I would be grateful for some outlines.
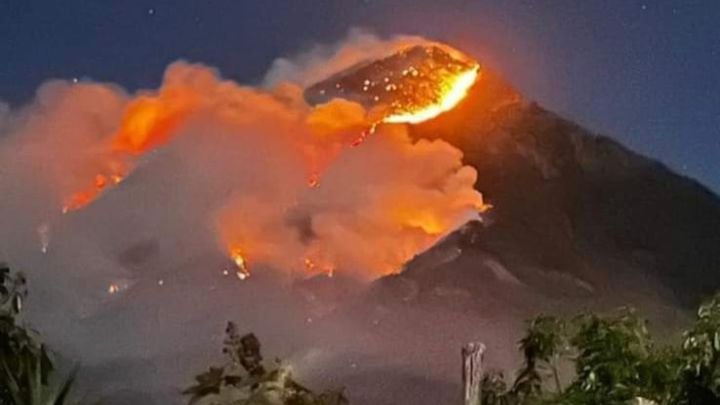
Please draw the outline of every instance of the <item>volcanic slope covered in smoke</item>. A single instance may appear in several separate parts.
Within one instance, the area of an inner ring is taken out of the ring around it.
[[[462,150],[465,162],[483,174],[475,185],[494,208],[487,218],[486,226],[473,226],[458,236],[470,245],[467,254],[488,254],[494,264],[484,267],[487,274],[510,272],[513,279],[537,291],[545,291],[554,296],[585,295],[594,298],[647,289],[654,295],[663,295],[672,302],[691,307],[720,288],[720,252],[715,248],[720,242],[720,198],[696,181],[676,174],[662,164],[633,152],[607,137],[594,134],[522,97],[494,72],[485,69],[464,103],[446,114],[410,129],[413,136],[423,138],[441,137]]]
[[[388,323],[408,332],[407,341],[418,331],[413,327],[423,324],[422,333],[458,345],[474,336],[488,343],[490,362],[508,359],[507,342],[496,338],[514,330],[505,323],[509,318],[519,319],[543,311],[572,315],[582,310],[601,310],[629,304],[640,308],[662,331],[664,336],[672,336],[673,327],[683,322],[683,309],[716,291],[720,285],[720,254],[714,247],[720,243],[720,198],[693,180],[677,175],[660,163],[634,153],[609,138],[592,133],[524,98],[495,72],[485,66],[465,99],[455,108],[431,120],[410,126],[410,134],[417,139],[442,139],[463,150],[463,161],[479,170],[476,187],[493,207],[480,221],[472,221],[409,262],[400,274],[387,276],[375,282],[361,309],[354,307],[370,323]],[[482,315],[482,325],[473,331],[462,331],[465,325],[443,323],[443,318],[430,315],[441,308],[455,314],[470,311]],[[306,93],[307,100],[317,100],[319,91],[328,91],[335,82],[356,83],[360,69],[352,68],[313,85]],[[396,353],[433,356],[422,348],[399,348]],[[446,359],[433,358],[438,366],[452,364],[453,352],[445,351]],[[363,100],[362,88],[347,97]]]
[[[442,140],[413,140],[404,125],[382,124],[360,104],[338,98],[313,107],[303,100],[303,87],[310,78],[332,74],[375,54],[386,55],[426,40],[404,37],[387,42],[355,33],[347,43],[316,56],[278,61],[268,78],[268,87],[247,87],[223,79],[210,67],[182,62],[169,66],[159,89],[130,94],[115,85],[87,82],[50,81],[41,87],[33,104],[3,114],[1,144],[0,254],[12,267],[27,272],[32,286],[31,320],[63,354],[84,364],[81,380],[90,397],[106,397],[110,403],[145,402],[178,403],[177,389],[208,363],[226,321],[232,319],[261,335],[271,351],[298,363],[297,371],[312,379],[334,369],[353,369],[358,360],[405,374],[408,365],[388,363],[384,342],[347,316],[332,317],[333,299],[319,299],[315,286],[291,287],[299,280],[319,274],[340,284],[330,289],[330,297],[339,297],[337,291],[357,292],[366,281],[397,271],[402,264],[487,207],[475,188],[476,170],[462,164],[462,152]]]
[[[489,276],[488,280],[477,283],[490,293],[494,287],[488,281],[499,280],[514,286],[525,286],[550,296],[601,296],[644,287],[654,294],[664,294],[669,300],[692,306],[702,298],[714,293],[720,285],[720,255],[714,247],[720,242],[720,199],[697,182],[674,173],[661,164],[631,151],[609,138],[593,134],[527,100],[491,69],[482,66],[479,76],[461,103],[443,114],[408,127],[415,139],[442,139],[463,150],[463,161],[481,173],[475,186],[493,207],[483,218],[482,223],[471,223],[437,246],[410,262],[400,278],[427,277],[431,287],[445,278],[459,277],[456,285],[471,285],[464,277]],[[411,56],[424,50],[415,48],[397,56],[350,68],[306,89],[305,96],[310,102],[321,102],[331,97],[342,97],[372,104],[372,95],[363,79],[394,64],[405,74],[409,69],[402,63],[409,59],[411,66],[423,66]],[[440,264],[456,270],[453,276],[435,271]],[[463,262],[479,266],[475,271],[458,270]],[[470,288],[470,295],[487,295]]]

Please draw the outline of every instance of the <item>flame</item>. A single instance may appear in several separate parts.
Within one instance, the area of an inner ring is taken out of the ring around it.
[[[193,97],[178,93],[172,95],[156,97],[141,97],[131,103],[128,107],[123,118],[120,128],[113,140],[113,150],[136,154],[144,152],[151,148],[166,142],[181,123],[195,103]]]
[[[470,68],[459,73],[441,78],[438,84],[439,92],[438,98],[426,105],[413,107],[407,106],[402,107],[410,110],[395,113],[385,117],[382,122],[389,123],[402,123],[417,124],[434,118],[443,113],[452,109],[465,98],[469,90],[476,81],[480,72],[480,66],[476,64]]]
[[[313,173],[309,176],[308,181],[308,187],[311,188],[318,188],[320,185],[320,178],[319,174],[315,173]]]
[[[262,210],[264,200],[260,199],[257,207],[240,199],[239,204],[250,204],[248,209],[238,210],[239,225],[220,225],[227,257],[235,263],[222,273],[229,276],[232,271],[242,281],[251,276],[248,261],[296,270],[333,276],[336,269],[344,271],[346,267],[355,266],[364,271],[385,274],[396,272],[401,264],[448,232],[454,224],[457,213],[483,206],[479,195],[471,188],[475,176],[454,176],[454,168],[445,174],[448,190],[428,191],[431,196],[438,194],[454,200],[441,200],[425,204],[426,194],[399,197],[395,204],[388,206],[382,197],[377,208],[370,206],[376,221],[353,221],[339,213],[332,212],[315,226],[322,227],[322,233],[311,232],[313,240],[304,243],[294,232],[283,233],[287,227],[286,218],[272,210]],[[304,158],[308,168],[307,186],[314,189],[319,187],[327,169],[344,148],[361,146],[377,129],[383,139],[391,139],[392,143],[368,143],[353,153],[362,153],[382,145],[405,148],[410,155],[414,150],[414,144],[405,141],[405,127],[388,124],[383,130],[383,123],[421,123],[452,109],[464,99],[480,74],[478,63],[465,61],[460,68],[455,64],[442,66],[437,70],[408,70],[408,74],[419,79],[405,87],[407,100],[388,106],[382,103],[375,111],[380,115],[371,115],[356,103],[334,101],[308,111],[296,111],[263,92],[253,96],[271,104],[258,109],[260,121],[267,114],[271,121],[278,116],[281,136],[287,126],[301,134],[290,139],[293,148],[297,147],[300,161]],[[222,94],[229,93],[228,100],[214,94],[206,100],[203,92],[197,89],[184,89],[176,83],[151,96],[141,96],[130,102],[110,141],[104,144],[113,157],[117,156],[124,164],[120,170],[103,168],[86,173],[91,181],[66,201],[62,212],[79,209],[94,201],[107,189],[121,182],[132,168],[136,157],[168,142],[176,135],[189,117],[217,109],[222,112],[223,124],[246,126],[261,125],[254,122],[245,123],[246,114],[257,112],[236,108],[234,92],[247,96],[246,91],[232,87],[224,88]],[[374,227],[383,230],[388,229],[392,236],[381,241],[387,249],[379,258],[372,244],[359,243],[336,244],[324,254],[317,253],[315,243],[332,244],[339,236],[350,238],[364,234]],[[308,206],[321,205],[327,189],[331,192],[335,186],[329,176],[326,185],[314,192],[302,193]],[[349,167],[342,169],[364,182],[365,176],[352,163],[344,162]],[[290,258],[280,257],[278,247],[288,247]],[[122,286],[114,285],[107,290],[111,294],[119,292]],[[380,152],[379,165],[396,166],[385,161]],[[416,148],[419,155],[426,152],[427,145]],[[401,173],[403,181],[417,181]],[[253,214],[260,211],[266,214],[255,219]],[[432,155],[446,153],[432,148]],[[471,190],[468,196],[460,191]],[[239,238],[236,229],[243,229]],[[424,158],[416,161],[423,163],[428,161]]]
[[[77,210],[84,207],[99,197],[106,188],[111,185],[117,185],[124,179],[123,175],[117,173],[108,175],[100,174],[96,175],[93,184],[87,187],[83,190],[72,194],[63,205],[62,212],[66,213]]]
[[[250,274],[245,256],[242,250],[238,248],[234,248],[230,250],[230,255],[237,268],[235,274],[240,280],[244,280],[250,276]]]
[[[127,106],[118,131],[113,135],[110,147],[112,151],[121,155],[135,155],[144,153],[153,148],[167,142],[197,104],[196,99],[190,92],[182,89],[170,89],[157,96],[142,96],[134,100]],[[109,188],[118,184],[123,180],[126,174],[127,168],[112,168],[110,174],[96,174],[94,184],[85,187],[80,191],[74,193],[64,202],[62,212],[65,213],[83,208],[95,200]]]
[[[121,281],[122,282],[114,282],[108,285],[106,292],[111,295],[117,294],[129,288],[129,284]]]
[[[435,236],[441,235],[449,230],[449,225],[445,223],[432,212],[424,211],[426,212],[417,212],[409,214],[402,223],[407,226],[420,229],[428,235]]]

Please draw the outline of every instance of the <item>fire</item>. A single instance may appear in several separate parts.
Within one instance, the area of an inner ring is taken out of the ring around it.
[[[194,104],[193,98],[179,93],[166,96],[162,95],[158,97],[142,97],[129,104],[119,130],[113,139],[113,150],[136,154],[144,152],[167,141],[180,124]]]
[[[250,276],[250,273],[247,266],[247,262],[244,254],[242,250],[238,248],[233,248],[235,249],[231,249],[230,255],[237,268],[236,275],[240,280],[244,280]]]
[[[384,58],[366,62],[349,68],[307,88],[304,94],[305,98],[310,104],[320,106],[336,98],[352,100],[366,108],[371,116],[383,123],[400,123],[417,124],[434,118],[452,109],[465,98],[480,75],[480,66],[478,62],[456,50],[443,44],[434,43],[430,44],[410,46],[395,52]]]
[[[438,95],[436,99],[429,102],[429,104],[398,106],[399,111],[384,118],[382,122],[391,123],[407,123],[414,124],[424,122],[452,109],[465,98],[469,90],[476,81],[479,75],[480,69],[479,65],[475,65],[469,69],[461,72],[455,75],[451,75],[441,78],[437,85],[438,89]]]
[[[437,45],[411,47],[317,85],[316,92],[296,86],[296,94],[252,89],[218,79],[204,67],[181,65],[171,68],[162,87],[156,93],[141,95],[125,105],[124,114],[107,125],[114,125],[98,149],[105,153],[94,160],[92,168],[81,168],[86,184],[64,201],[64,213],[85,207],[130,174],[141,155],[168,143],[187,126],[186,137],[205,136],[198,144],[178,142],[178,153],[198,153],[198,159],[188,159],[188,167],[203,169],[209,152],[219,157],[207,173],[234,173],[249,169],[223,187],[228,190],[227,201],[213,201],[215,221],[229,265],[218,270],[245,281],[251,274],[248,263],[289,271],[295,274],[325,274],[331,278],[336,271],[384,274],[398,271],[404,262],[452,230],[468,214],[483,209],[482,196],[473,188],[476,172],[462,165],[461,154],[446,143],[411,139],[405,126],[384,124],[414,124],[429,120],[456,107],[467,95],[480,75],[480,65],[470,58],[450,53]],[[207,175],[208,190],[214,190],[222,176]],[[314,94],[332,97],[314,105],[308,98]],[[111,295],[123,289],[120,285],[107,290]],[[188,170],[192,175],[203,170]],[[206,187],[198,182],[192,187]],[[43,252],[48,244],[42,241]]]
[[[77,210],[84,207],[99,197],[104,190],[110,185],[117,185],[125,178],[119,174],[103,175],[105,174],[99,174],[95,176],[93,184],[87,187],[82,191],[76,192],[69,197],[63,205],[62,212],[66,213]]]
[[[313,188],[318,188],[320,185],[320,179],[319,174],[315,173],[313,173],[309,176],[308,181],[308,187]]]
[[[304,265],[307,272],[312,272],[314,271],[316,266],[313,260],[309,258],[305,258],[304,261]]]
[[[183,88],[172,87],[155,96],[142,96],[129,103],[118,129],[112,138],[109,149],[122,156],[142,154],[151,149],[167,142],[197,104],[195,96],[189,91]],[[73,194],[65,201],[62,212],[65,213],[82,208],[94,201],[109,188],[118,184],[124,179],[127,168],[111,168],[111,174],[96,174],[94,183]]]
[[[117,294],[125,290],[129,287],[128,283],[124,282],[114,282],[110,284],[109,284],[106,290],[108,294],[112,295]]]

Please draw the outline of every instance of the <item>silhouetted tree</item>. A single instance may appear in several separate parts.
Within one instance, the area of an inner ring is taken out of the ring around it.
[[[720,295],[700,306],[694,325],[684,333],[681,347],[657,347],[649,334],[646,321],[638,317],[634,310],[625,308],[610,316],[586,314],[567,322],[552,317],[541,316],[529,322],[526,334],[518,343],[523,356],[523,364],[517,373],[513,384],[508,388],[502,373],[495,371],[488,373],[482,380],[482,405],[556,404],[581,405],[615,405],[635,403],[651,403],[665,405],[703,405],[720,404]],[[561,363],[574,369],[572,379],[563,386],[558,371]]]
[[[8,267],[0,263],[0,405],[61,405],[65,402],[74,380],[74,373],[64,380],[54,383],[54,366],[47,349],[36,332],[28,328],[22,323],[21,316],[23,302],[27,295],[25,276],[19,273],[12,275]]]
[[[261,344],[254,334],[240,335],[234,323],[230,322],[227,327],[223,351],[228,361],[225,365],[217,367],[212,366],[205,372],[195,377],[195,384],[182,392],[190,397],[189,404],[203,403],[209,405],[346,405],[348,402],[342,391],[332,391],[316,394],[293,380],[290,369],[281,365],[268,371],[262,363]]]

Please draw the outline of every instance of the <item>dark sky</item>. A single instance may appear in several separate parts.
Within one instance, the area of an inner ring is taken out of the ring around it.
[[[396,33],[418,34],[448,42],[465,50],[501,72],[528,97],[597,131],[612,135],[637,150],[659,158],[678,171],[697,178],[719,192],[720,188],[720,1],[555,0],[551,1],[389,0],[285,0],[84,0],[0,0],[0,98],[16,105],[29,101],[36,87],[46,79],[79,77],[116,82],[128,88],[156,87],[166,64],[180,58],[216,65],[225,76],[248,84],[259,79],[275,57],[291,54],[318,42],[331,43],[343,37],[351,27],[365,27],[384,35]]]

